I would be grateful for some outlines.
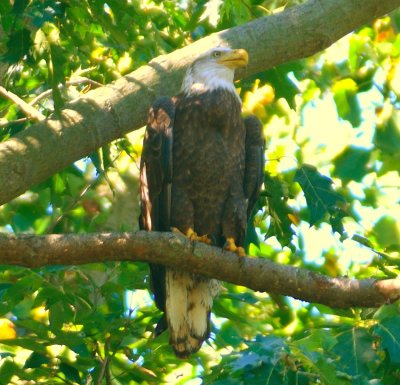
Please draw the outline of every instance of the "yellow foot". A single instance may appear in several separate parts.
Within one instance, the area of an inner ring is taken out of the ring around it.
[[[246,255],[244,248],[236,245],[234,238],[227,238],[224,247],[224,249],[231,252],[235,252],[239,257],[242,257]]]
[[[207,236],[209,235],[198,236],[198,234],[191,228],[188,229],[186,233],[181,232],[178,228],[172,226],[171,231],[174,233],[182,235],[188,238],[192,241],[196,241],[201,242],[208,244],[211,244],[211,239]]]

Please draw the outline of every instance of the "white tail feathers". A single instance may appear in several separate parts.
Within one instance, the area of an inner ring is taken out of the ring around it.
[[[172,345],[177,356],[183,358],[199,350],[204,340],[208,338],[209,332],[209,320],[213,299],[219,291],[219,282],[180,271],[171,269],[166,269],[166,313],[168,326],[170,334],[170,344]]]

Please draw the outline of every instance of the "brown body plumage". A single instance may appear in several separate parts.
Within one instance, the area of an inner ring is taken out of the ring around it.
[[[183,92],[174,99],[164,98],[157,101],[150,110],[141,163],[141,228],[156,231],[169,231],[173,227],[185,234],[194,232],[200,236],[206,235],[213,245],[223,247],[228,239],[234,239],[237,246],[243,246],[247,220],[258,194],[263,175],[263,149],[262,126],[254,116],[243,120],[241,116],[241,104],[233,86],[233,70],[243,62],[244,51],[234,51],[227,49],[215,49],[201,57],[190,68],[183,84]],[[151,265],[152,287],[157,305],[165,314],[157,326],[157,333],[168,327],[170,334],[170,341],[177,355],[183,358],[198,350],[209,333],[209,317],[213,297],[217,294],[219,285],[217,281],[174,269],[165,268],[159,265]],[[209,71],[209,62],[216,71]]]
[[[174,171],[172,181],[171,225],[186,233],[190,227],[199,235],[207,234],[216,245],[223,246],[225,237],[235,237],[242,245],[246,223],[246,210],[247,204],[242,185],[245,171],[245,129],[241,113],[241,106],[236,96],[227,90],[222,89],[177,98],[174,129],[173,156]]]

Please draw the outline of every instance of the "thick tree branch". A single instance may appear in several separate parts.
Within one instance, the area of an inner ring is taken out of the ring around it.
[[[36,124],[0,145],[0,205],[19,195],[31,186],[40,182],[101,146],[143,125],[148,107],[158,95],[173,95],[178,91],[186,67],[196,55],[212,47],[220,44],[246,48],[250,54],[251,61],[246,72],[239,73],[240,78],[268,69],[279,64],[311,55],[321,50],[356,28],[400,6],[400,0],[310,0],[304,4],[289,9],[281,13],[258,19],[247,24],[211,35],[171,54],[157,58],[146,65],[107,86],[91,91],[75,101],[68,104],[60,115]]]
[[[0,235],[0,264],[17,265],[33,268],[49,265],[76,265],[94,262],[117,261],[121,260],[151,262],[159,263],[212,277],[250,288],[254,290],[286,295],[302,300],[324,304],[335,308],[362,307],[375,307],[400,298],[400,279],[377,280],[373,279],[358,280],[345,278],[331,278],[321,274],[290,266],[278,264],[262,258],[240,257],[235,254],[202,243],[192,242],[184,237],[169,233],[161,233],[139,231],[135,233],[112,233],[76,235],[72,234],[39,236],[29,235]]]

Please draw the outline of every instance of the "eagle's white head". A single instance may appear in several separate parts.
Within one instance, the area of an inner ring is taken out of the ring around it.
[[[187,94],[194,93],[200,93],[214,90],[218,88],[224,88],[236,92],[233,82],[235,69],[245,67],[248,62],[248,54],[246,50],[242,49],[233,49],[225,47],[218,47],[208,51],[197,58],[188,69],[183,82],[181,91]]]

